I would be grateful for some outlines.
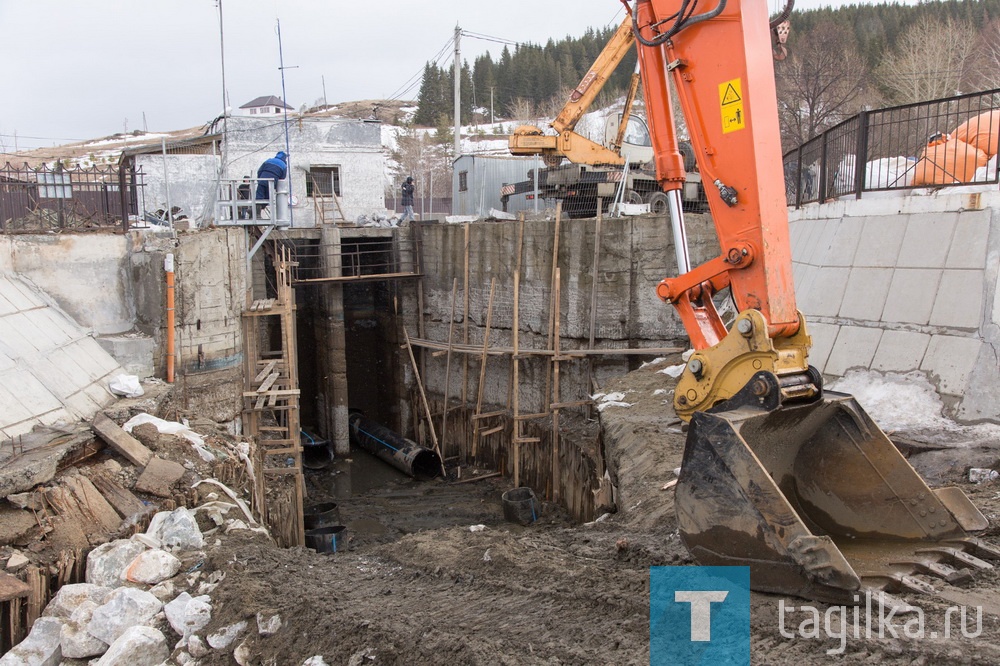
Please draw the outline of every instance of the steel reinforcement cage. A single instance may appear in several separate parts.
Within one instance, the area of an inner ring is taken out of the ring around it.
[[[7,162],[0,170],[0,234],[49,232],[128,231],[131,219],[138,211],[138,189],[141,185],[141,175],[113,166],[81,168],[64,168],[62,164],[35,166],[28,165],[14,166]]]
[[[946,187],[975,184],[1000,184],[996,156],[991,157],[987,165],[977,169],[974,177],[952,176],[950,165],[942,160],[932,164],[930,168],[945,177],[932,184],[914,184],[914,175],[921,167],[919,163],[930,146],[944,142],[963,123],[982,114],[992,112],[997,115],[991,117],[993,124],[1000,124],[1000,89],[935,100],[860,112],[783,155],[787,205],[793,206],[850,196],[861,198],[864,192],[912,189],[916,187]]]

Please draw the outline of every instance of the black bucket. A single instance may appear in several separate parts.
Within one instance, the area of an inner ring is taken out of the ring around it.
[[[325,469],[334,459],[334,453],[330,445],[329,440],[315,438],[305,430],[300,430],[300,436],[303,453],[303,466],[308,469],[317,470]]]
[[[504,514],[506,521],[527,525],[536,521],[540,511],[540,507],[534,492],[530,487],[520,487],[503,492],[502,503]]]
[[[335,553],[343,548],[343,540],[346,527],[339,525],[334,525],[306,530],[305,535],[305,543],[306,547],[314,550],[318,553]]]
[[[337,503],[329,502],[306,507],[304,509],[303,519],[305,530],[332,526],[340,524],[340,517]]]

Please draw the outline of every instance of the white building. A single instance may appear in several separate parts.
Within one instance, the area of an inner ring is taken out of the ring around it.
[[[277,96],[261,96],[245,104],[240,107],[244,114],[250,116],[258,116],[273,117],[283,115],[285,110],[294,110]]]

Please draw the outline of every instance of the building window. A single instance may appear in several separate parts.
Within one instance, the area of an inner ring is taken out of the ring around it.
[[[250,110],[250,114],[253,115],[254,115],[257,113],[257,109],[255,108],[251,108]]]
[[[277,107],[274,107],[274,113],[280,113],[281,111],[281,109]]]
[[[468,191],[468,171],[460,171],[459,174],[459,191],[464,192]]]
[[[341,191],[340,170],[340,166],[312,166],[308,172],[306,182],[306,195],[310,197],[328,197],[333,195],[342,196]]]

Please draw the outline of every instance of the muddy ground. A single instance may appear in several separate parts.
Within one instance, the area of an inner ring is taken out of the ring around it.
[[[617,467],[620,512],[594,524],[574,525],[555,507],[546,505],[541,520],[527,528],[504,522],[499,495],[508,487],[504,478],[457,485],[441,481],[413,482],[359,452],[323,472],[308,473],[310,501],[335,501],[350,538],[337,554],[319,554],[307,549],[278,550],[262,539],[235,532],[209,553],[204,570],[224,570],[228,575],[212,596],[216,608],[211,627],[221,627],[264,610],[276,610],[287,620],[278,634],[252,637],[253,663],[298,664],[316,654],[333,664],[649,664],[648,579],[650,566],[692,564],[677,535],[670,490],[660,490],[679,463],[684,436],[669,406],[671,379],[658,371],[673,361],[636,371],[603,390],[626,392],[627,407],[608,407],[601,415],[609,458]],[[978,573],[971,587],[954,587],[937,580],[938,596],[900,595],[924,610],[925,634],[943,634],[944,609],[957,603],[983,607],[982,632],[974,638],[886,638],[866,637],[862,619],[859,638],[805,638],[795,635],[806,615],[787,615],[784,637],[778,622],[779,596],[752,594],[752,663],[757,664],[1000,664],[1000,576],[991,571]],[[973,484],[958,482],[994,524],[1000,520],[1000,483]],[[996,442],[981,442],[986,465],[996,463]],[[231,664],[231,655],[215,654],[201,663]],[[985,533],[989,542],[1000,543],[997,526]],[[933,433],[910,433],[907,440],[933,439]],[[784,602],[799,607],[803,601],[789,598]],[[472,525],[486,525],[483,531],[470,531]],[[974,634],[974,614],[966,628]],[[829,607],[815,604],[821,614]]]

